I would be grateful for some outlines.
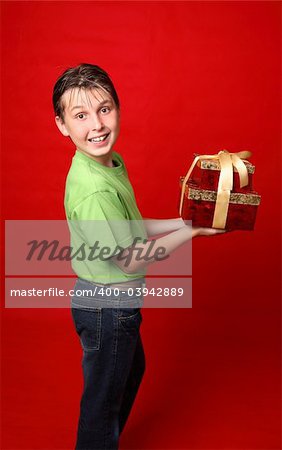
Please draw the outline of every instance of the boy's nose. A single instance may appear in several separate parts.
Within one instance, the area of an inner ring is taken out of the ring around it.
[[[101,119],[97,114],[93,119],[93,125],[92,123],[93,129],[94,130],[101,130],[103,128],[103,124]]]

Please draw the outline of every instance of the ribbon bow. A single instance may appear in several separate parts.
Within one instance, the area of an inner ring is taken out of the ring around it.
[[[233,187],[233,166],[237,169],[239,176],[241,188],[248,184],[248,172],[243,160],[251,156],[251,152],[247,151],[243,151],[236,153],[230,153],[226,150],[218,151],[218,154],[210,155],[200,155],[195,158],[183,181],[181,195],[179,211],[181,216],[182,211],[186,184],[195,166],[199,160],[204,160],[208,159],[213,160],[219,160],[221,170],[219,180],[212,227],[215,228],[224,229],[226,224],[231,190]]]

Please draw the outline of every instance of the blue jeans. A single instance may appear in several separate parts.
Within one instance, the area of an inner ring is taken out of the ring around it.
[[[140,304],[142,297],[135,295],[135,288],[123,293],[113,289],[107,288],[107,297],[105,293],[105,289],[85,280],[78,279],[72,301],[72,313],[76,329],[80,339],[83,351],[82,365],[84,380],[84,386],[80,406],[80,413],[77,436],[76,450],[118,450],[119,438],[129,415],[145,370],[145,357],[141,337],[139,331],[142,319]],[[86,289],[90,291],[81,296],[81,292]]]

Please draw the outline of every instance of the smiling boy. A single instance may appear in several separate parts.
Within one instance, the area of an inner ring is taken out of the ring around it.
[[[113,150],[120,130],[120,104],[115,88],[107,73],[99,67],[89,64],[82,64],[64,72],[56,82],[53,93],[53,100],[56,124],[63,135],[70,138],[77,149],[66,181],[65,208],[68,222],[79,222],[80,239],[92,242],[97,229],[101,227],[99,237],[110,250],[109,257],[92,261],[84,260],[77,264],[73,263],[74,270],[78,276],[72,301],[72,313],[75,325],[83,350],[83,362],[84,387],[81,400],[76,449],[92,449],[101,450],[118,449],[120,435],[128,418],[145,370],[145,357],[140,332],[142,317],[140,310],[140,291],[146,266],[154,261],[152,243],[144,238],[154,235],[169,233],[155,241],[163,251],[163,257],[167,257],[173,250],[195,236],[216,234],[218,230],[202,229],[193,229],[185,224],[180,218],[163,221],[142,220],[122,157]],[[136,247],[136,238],[130,225],[134,222],[142,223],[138,237],[140,242]],[[105,298],[104,288],[110,289],[111,295]],[[88,289],[88,293],[81,297],[78,292]],[[113,251],[117,247],[121,249],[118,255]],[[113,222],[124,225],[112,227]],[[142,250],[148,258],[140,257]],[[138,251],[132,252],[134,244]]]
[[[94,159],[105,166],[109,167],[113,167],[112,154],[112,149],[119,133],[119,109],[109,93],[100,89],[86,91],[83,89],[74,88],[76,89],[70,89],[65,92],[61,101],[65,105],[64,112],[64,121],[60,115],[56,116],[56,122],[61,132],[64,136],[69,136],[75,145],[78,151],[85,155]]]

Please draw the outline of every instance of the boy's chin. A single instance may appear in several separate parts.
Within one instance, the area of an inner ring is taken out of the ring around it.
[[[112,151],[112,148],[107,147],[94,149],[82,149],[78,147],[77,150],[91,157],[98,158],[106,157],[107,155],[111,155]]]

